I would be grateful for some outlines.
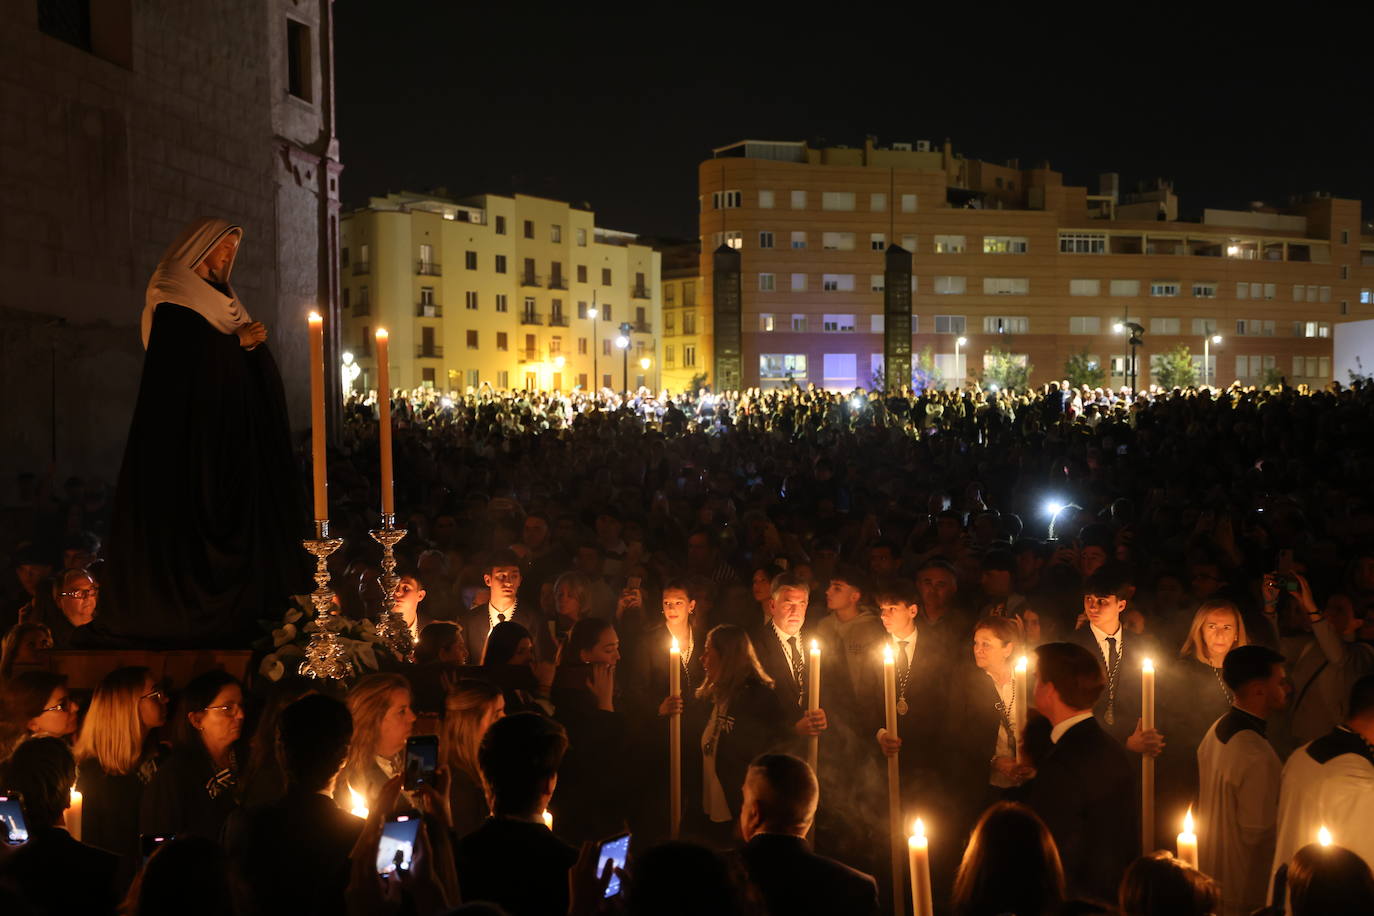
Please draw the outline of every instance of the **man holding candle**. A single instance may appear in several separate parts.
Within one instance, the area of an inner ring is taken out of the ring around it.
[[[1245,916],[1266,903],[1269,865],[1272,861],[1281,764],[1266,736],[1266,720],[1286,707],[1290,690],[1283,664],[1284,657],[1264,646],[1253,645],[1236,647],[1226,655],[1221,675],[1233,695],[1233,709],[1214,723],[1197,747],[1200,781],[1199,816],[1207,828],[1200,836],[1199,868],[1222,885],[1224,916]]]
[[[774,683],[774,690],[781,704],[787,724],[801,737],[817,736],[826,731],[828,724],[825,709],[807,710],[806,705],[810,658],[808,640],[801,634],[810,594],[808,584],[793,574],[785,573],[774,578],[773,599],[769,621],[749,635],[761,666]],[[841,668],[837,676],[825,679],[827,691],[843,689],[847,674]],[[838,653],[822,643],[822,665],[832,669]]]

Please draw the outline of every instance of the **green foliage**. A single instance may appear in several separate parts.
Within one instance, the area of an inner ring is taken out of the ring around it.
[[[1261,386],[1265,388],[1280,388],[1284,383],[1284,378],[1282,372],[1275,367],[1271,367],[1263,371],[1261,382]]]
[[[1094,360],[1090,360],[1088,351],[1085,347],[1081,352],[1071,354],[1067,359],[1064,366],[1064,376],[1074,387],[1081,387],[1086,386],[1092,388],[1102,387],[1106,379],[1106,374],[1103,368]]]
[[[1184,388],[1195,385],[1198,380],[1197,370],[1187,345],[1179,344],[1164,353],[1155,355],[1152,359],[1152,370],[1158,384],[1165,389]]]
[[[698,373],[693,376],[688,386],[687,391],[694,395],[703,388],[707,387],[707,373],[703,371]]]
[[[1028,387],[1028,380],[1033,367],[1019,355],[998,349],[987,350],[984,356],[985,367],[979,375],[980,384],[985,388],[995,385],[1000,389],[1020,389]]]
[[[939,389],[943,387],[945,381],[941,372],[937,367],[933,347],[927,344],[919,353],[913,362],[912,381],[912,390],[919,393],[929,389]]]

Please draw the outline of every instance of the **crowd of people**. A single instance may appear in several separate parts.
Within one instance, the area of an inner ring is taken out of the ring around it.
[[[91,690],[70,689],[54,650],[77,648],[99,614],[105,505],[97,487],[72,480],[58,499],[30,480],[9,516],[16,534],[1,669],[0,793],[22,794],[30,841],[0,854],[0,900],[19,911],[159,914],[187,904],[222,913],[599,913],[876,913],[893,905],[886,761],[898,760],[902,824],[919,815],[929,831],[935,906],[941,914],[1246,914],[1275,905],[1299,915],[1370,912],[1374,901],[1374,388],[1116,392],[1052,384],[1040,390],[838,394],[803,388],[687,396],[397,392],[392,400],[401,568],[395,608],[414,635],[415,654],[335,685],[255,662],[244,681],[216,668],[180,685],[160,682],[148,668],[118,668]],[[372,397],[348,400],[329,480],[333,532],[345,540],[329,563],[340,616],[374,620],[381,608],[376,416]],[[1198,818],[1197,863],[1141,847],[1141,761],[1157,772],[1155,848],[1170,848],[1187,808]],[[421,822],[411,865],[379,879],[378,852],[398,811]],[[681,722],[683,819],[676,838],[669,823],[669,728]],[[423,785],[407,778],[408,738],[435,734],[441,766]],[[604,871],[595,844],[629,831],[630,860]],[[883,649],[893,655],[896,732],[885,717]],[[1141,673],[1147,658],[1156,672],[1152,728]],[[81,794],[80,819],[62,830],[73,785]],[[276,626],[286,607],[259,613]]]

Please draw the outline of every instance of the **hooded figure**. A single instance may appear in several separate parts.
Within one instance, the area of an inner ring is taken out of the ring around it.
[[[96,635],[116,644],[127,642],[153,648],[245,647],[257,633],[256,620],[279,618],[291,594],[309,590],[308,562],[298,542],[305,525],[281,378],[266,344],[266,328],[254,322],[228,282],[243,230],[221,219],[204,219],[191,226],[166,252],[149,282],[142,319],[145,363],[118,484],[109,543],[106,601],[96,622]]]

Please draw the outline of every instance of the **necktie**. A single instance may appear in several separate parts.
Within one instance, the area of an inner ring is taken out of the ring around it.
[[[1117,644],[1116,638],[1109,635],[1106,639],[1108,645],[1107,664],[1107,673],[1109,678],[1115,670],[1118,661]]]
[[[498,613],[497,615],[498,623],[502,623],[506,621],[506,617],[504,613]]]
[[[796,636],[788,638],[788,643],[791,655],[791,663],[794,679],[798,692],[799,705],[804,705],[804,669],[802,656]]]
[[[906,650],[907,640],[898,640],[896,644],[897,648],[896,671],[899,682],[905,684],[909,671],[909,666],[910,662]]]

